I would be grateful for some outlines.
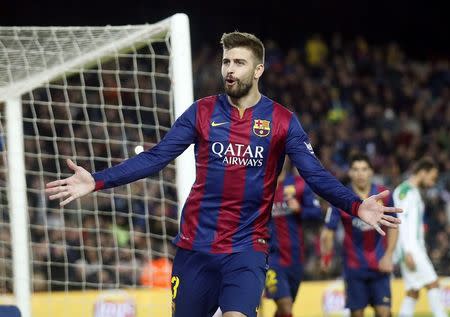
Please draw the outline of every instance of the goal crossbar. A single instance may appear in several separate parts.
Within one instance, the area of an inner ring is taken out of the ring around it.
[[[79,54],[60,64],[54,64],[51,68],[31,74],[17,80],[12,80],[13,76],[5,55],[0,56],[0,65],[7,65],[2,71],[0,68],[0,72],[8,72],[8,76],[0,76],[0,78],[10,78],[9,82],[0,83],[4,86],[0,86],[0,102],[16,97],[39,86],[44,83],[53,80],[62,74],[67,72],[74,68],[82,66],[96,61],[104,56],[114,52],[119,52],[130,46],[130,43],[140,42],[151,37],[155,38],[169,27],[171,20],[169,18],[154,24],[120,26],[94,27],[52,27],[48,28],[42,27],[30,27],[26,29],[32,32],[43,30],[53,33],[60,29],[69,32],[82,32],[85,30],[106,32],[118,32],[118,34],[128,33],[126,36],[116,41],[110,41],[110,38],[105,38],[105,43],[96,47],[92,51],[86,52],[80,51]],[[16,27],[3,27],[1,32],[14,34],[20,28]]]

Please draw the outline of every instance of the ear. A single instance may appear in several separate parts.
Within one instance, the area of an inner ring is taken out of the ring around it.
[[[254,74],[254,79],[259,79],[262,75],[264,71],[264,65],[262,64],[258,64],[255,69]]]

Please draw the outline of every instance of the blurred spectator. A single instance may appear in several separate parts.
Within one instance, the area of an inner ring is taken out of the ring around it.
[[[166,258],[162,257],[156,259],[150,260],[146,263],[142,271],[140,278],[141,285],[149,287],[153,287],[170,288],[171,283],[170,279],[172,270],[172,265],[171,261]]]
[[[314,34],[311,38],[307,40],[305,46],[305,50],[307,58],[307,62],[309,66],[321,66],[327,57],[328,53],[328,46],[323,40],[320,34]]]

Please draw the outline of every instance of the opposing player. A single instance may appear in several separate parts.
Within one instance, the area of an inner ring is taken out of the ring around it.
[[[414,165],[411,176],[396,188],[393,195],[395,206],[398,206],[404,210],[404,214],[400,216],[403,223],[399,228],[400,236],[398,247],[401,254],[400,268],[403,279],[406,292],[406,296],[402,303],[400,311],[400,316],[404,317],[413,316],[420,289],[426,287],[428,291],[428,298],[430,306],[434,316],[441,317],[447,316],[440,295],[439,290],[438,277],[427,254],[425,246],[423,219],[425,208],[424,203],[421,197],[420,190],[434,186],[438,176],[438,169],[435,163],[430,158],[425,158],[420,160]]]
[[[113,167],[91,174],[69,160],[68,165],[76,173],[68,178],[48,183],[47,190],[51,199],[62,199],[61,206],[93,191],[126,184],[158,172],[185,150],[190,144],[195,143],[196,167],[196,179],[181,215],[180,232],[173,241],[178,247],[173,265],[172,280],[173,316],[211,316],[220,305],[225,317],[244,316],[255,316],[264,286],[266,270],[269,233],[268,225],[278,175],[287,153],[302,176],[316,193],[350,214],[359,216],[382,233],[380,225],[397,226],[398,219],[383,213],[399,211],[393,208],[381,206],[376,201],[387,196],[388,192],[375,195],[363,201],[325,170],[315,156],[307,136],[293,113],[259,92],[258,82],[264,70],[264,47],[261,41],[252,34],[234,32],[222,35],[223,54],[221,71],[224,82],[225,94],[207,97],[194,102],[177,120],[161,142],[152,148]]]
[[[292,317],[292,307],[298,291],[303,275],[303,232],[302,225],[303,219],[322,219],[322,215],[318,199],[309,187],[293,168],[289,159],[286,159],[283,169],[278,179],[278,184],[275,192],[272,213],[269,261],[269,269],[266,276],[266,297],[270,298],[275,300],[277,307],[275,317]]]
[[[370,226],[358,218],[352,216],[333,206],[328,211],[325,221],[325,226],[321,235],[322,265],[326,270],[329,263],[329,255],[333,248],[334,234],[340,219],[345,230],[343,250],[345,287],[346,293],[346,306],[350,309],[352,317],[364,317],[364,310],[368,305],[372,305],[377,317],[389,317],[391,303],[390,274],[393,270],[393,255],[398,235],[398,229],[389,227],[388,236],[381,236]],[[382,186],[372,183],[373,170],[369,158],[363,154],[358,154],[351,157],[349,167],[350,187],[359,197],[364,198],[387,190]],[[382,203],[387,206],[393,206],[391,196],[387,196],[382,199]]]

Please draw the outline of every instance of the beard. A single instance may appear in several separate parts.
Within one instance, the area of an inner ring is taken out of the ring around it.
[[[224,88],[227,95],[232,98],[238,99],[243,97],[247,95],[252,87],[253,83],[251,79],[247,81],[236,80],[234,85],[232,87],[228,87],[226,83],[226,80],[224,80]]]

